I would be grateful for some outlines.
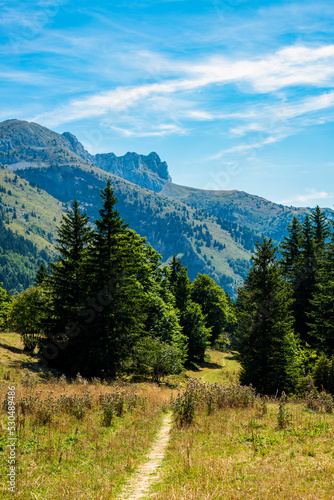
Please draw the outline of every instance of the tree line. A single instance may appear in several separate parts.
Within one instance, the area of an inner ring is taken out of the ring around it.
[[[161,263],[161,256],[121,218],[116,208],[116,200],[109,180],[101,194],[101,206],[98,219],[93,224],[75,201],[60,223],[57,242],[58,259],[46,268],[43,264],[36,276],[35,285],[12,299],[3,289],[0,295],[0,318],[3,328],[8,316],[8,325],[22,335],[26,349],[31,351],[37,348],[43,360],[51,367],[71,375],[79,372],[86,377],[114,377],[123,373],[151,374],[156,380],[165,374],[180,372],[187,363],[203,361],[208,346],[226,346],[234,350],[241,364],[240,382],[253,385],[260,393],[273,394],[282,391],[301,394],[312,386],[334,393],[334,227],[318,207],[301,222],[294,218],[288,228],[288,233],[279,247],[275,247],[271,238],[258,242],[247,277],[238,291],[236,303],[207,275],[200,273],[192,283],[180,258],[174,256],[167,266]]]
[[[273,394],[278,391],[301,392],[308,390],[310,385],[314,384],[319,388],[334,393],[334,226],[317,206],[310,216],[306,215],[301,223],[294,217],[288,228],[288,234],[279,247],[275,248],[271,239],[264,238],[262,243],[257,243],[255,253],[252,258],[252,266],[243,286],[238,290],[237,309],[238,324],[235,342],[242,368],[241,379],[243,383],[252,384],[262,393]]]
[[[94,228],[85,213],[81,212],[77,201],[73,202],[71,209],[64,215],[58,231],[57,245],[58,259],[46,269],[43,265],[37,274],[35,285],[17,296],[12,304],[9,322],[13,329],[21,333],[27,350],[32,350],[37,346],[42,358],[51,367],[72,375],[79,372],[86,377],[114,377],[122,373],[133,372],[142,374],[149,373],[158,378],[165,374],[179,372],[187,362],[203,360],[206,348],[220,340],[226,330],[231,329],[235,321],[234,308],[227,294],[207,275],[200,275],[191,283],[186,269],[175,255],[168,265],[161,265],[160,255],[141,237],[126,224],[115,207],[117,201],[109,180],[106,187],[101,193],[102,203]]]

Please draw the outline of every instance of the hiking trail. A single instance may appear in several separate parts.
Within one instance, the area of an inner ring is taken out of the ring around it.
[[[158,479],[159,475],[157,470],[161,465],[169,441],[171,426],[172,428],[172,414],[168,413],[165,417],[155,439],[155,441],[147,457],[147,461],[137,469],[133,476],[125,486],[123,491],[118,498],[118,500],[133,500],[142,499],[146,497],[152,484]]]

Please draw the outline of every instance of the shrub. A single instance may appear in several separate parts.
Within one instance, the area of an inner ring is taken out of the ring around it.
[[[184,392],[180,392],[173,403],[173,410],[176,422],[180,426],[188,426],[193,422],[196,409],[206,410],[209,415],[216,409],[231,408],[244,408],[254,406],[256,399],[256,394],[253,386],[243,386],[238,383],[233,383],[226,385],[203,383],[199,380],[195,378],[191,378],[187,383]]]
[[[286,395],[283,391],[279,402],[279,410],[277,416],[277,420],[278,428],[281,429],[285,429],[285,428],[290,426],[291,424],[291,413],[287,410],[286,406],[287,402],[287,397]]]
[[[307,409],[311,410],[318,413],[333,413],[334,407],[334,401],[332,396],[323,391],[319,394],[309,393],[306,399],[306,405]]]

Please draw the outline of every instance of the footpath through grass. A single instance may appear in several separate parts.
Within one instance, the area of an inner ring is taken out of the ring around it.
[[[1,334],[0,341],[0,457],[0,498],[18,498],[24,500],[38,499],[43,500],[108,500],[116,498],[122,486],[143,461],[154,439],[170,400],[171,390],[151,384],[129,384],[122,382],[109,384],[96,380],[89,383],[79,376],[69,384],[65,377],[58,378],[42,375],[20,367],[22,362],[36,366],[36,360],[25,355],[18,336],[14,334]],[[9,492],[7,480],[9,451],[8,444],[8,419],[6,399],[8,387],[15,386],[16,420],[16,493]]]
[[[194,419],[190,425],[181,426],[175,421],[158,482],[147,497],[157,500],[330,500],[334,500],[334,413],[317,413],[306,407],[306,401],[291,401],[279,412],[279,402],[275,400],[265,401],[252,396],[250,388],[240,388],[236,382],[239,367],[232,354],[209,351],[210,358],[189,370],[186,375],[201,380],[204,385],[191,382],[199,395]],[[69,384],[64,377],[58,379],[41,375],[34,371],[38,362],[24,353],[18,336],[14,334],[0,334],[0,404],[5,401],[9,386],[15,385],[16,411],[17,418],[16,473],[17,478],[15,498],[26,500],[105,500],[116,499],[137,468],[144,463],[170,401],[172,390],[151,384],[103,383],[97,379],[89,383],[79,377]],[[5,403],[0,410],[0,456],[1,498],[13,498],[13,494],[7,491],[8,429],[7,411]],[[22,362],[31,366],[29,371],[21,367]],[[218,381],[223,386],[211,386]]]

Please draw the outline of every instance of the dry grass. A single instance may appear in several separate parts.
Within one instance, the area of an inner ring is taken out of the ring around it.
[[[53,500],[79,499],[84,500],[109,500],[116,497],[121,487],[134,470],[143,460],[148,449],[151,445],[171,396],[171,390],[150,384],[127,384],[123,382],[108,384],[96,380],[93,384],[79,378],[69,383],[64,379],[43,379],[39,373],[20,368],[20,362],[29,360],[22,352],[22,347],[16,334],[1,334],[0,342],[4,352],[0,353],[0,475],[3,480],[0,491],[0,498],[13,498],[13,494],[7,491],[6,475],[8,471],[8,451],[7,410],[2,404],[6,397],[8,386],[15,385],[16,389],[17,443],[16,467],[17,479],[15,497],[24,500],[32,499]],[[125,410],[122,416],[112,415],[110,428],[103,425],[103,408],[100,397],[114,393],[123,394],[125,401]],[[76,407],[70,411],[61,403],[62,398]],[[9,357],[4,356],[6,350]]]
[[[223,409],[210,415],[203,411],[198,414],[196,422],[187,429],[174,427],[171,442],[164,465],[164,475],[161,483],[155,487],[155,493],[151,496],[156,500],[230,500],[259,499],[311,500],[334,499],[334,465],[333,430],[334,416],[314,414],[307,412],[304,404],[288,404],[288,410],[291,414],[291,425],[280,431],[277,423],[278,403],[271,403],[268,407],[268,413],[261,416],[260,408],[232,409]]]
[[[70,500],[108,500],[118,497],[122,487],[145,458],[146,454],[153,441],[171,396],[171,389],[150,384],[128,384],[120,382],[110,385],[97,381],[90,383],[79,379],[70,383],[65,380],[43,380],[38,373],[20,368],[20,361],[27,361],[18,337],[14,334],[0,334],[0,404],[4,399],[9,385],[16,385],[16,401],[37,397],[37,404],[31,413],[18,408],[17,489],[15,497],[25,500]],[[239,408],[214,407],[210,415],[206,404],[196,410],[194,423],[186,428],[174,426],[162,471],[160,482],[154,486],[150,498],[157,500],[284,500],[334,500],[334,414],[316,414],[306,409],[304,402],[288,403],[286,424],[280,428],[277,417],[279,409],[278,402],[273,400],[265,405],[258,402],[253,407]],[[210,351],[211,359],[187,375],[196,376],[207,382],[234,381],[239,367],[231,355]],[[139,402],[120,417],[114,416],[110,427],[102,426],[103,410],[100,401],[100,396],[122,392],[128,396],[138,393]],[[64,395],[72,401],[89,401],[81,414],[70,413],[63,408],[52,413],[51,421],[43,424],[43,417],[51,401],[59,401]],[[6,411],[2,409],[0,415],[0,475],[5,478],[7,471],[7,426]],[[0,493],[0,498],[14,498],[3,488]]]

